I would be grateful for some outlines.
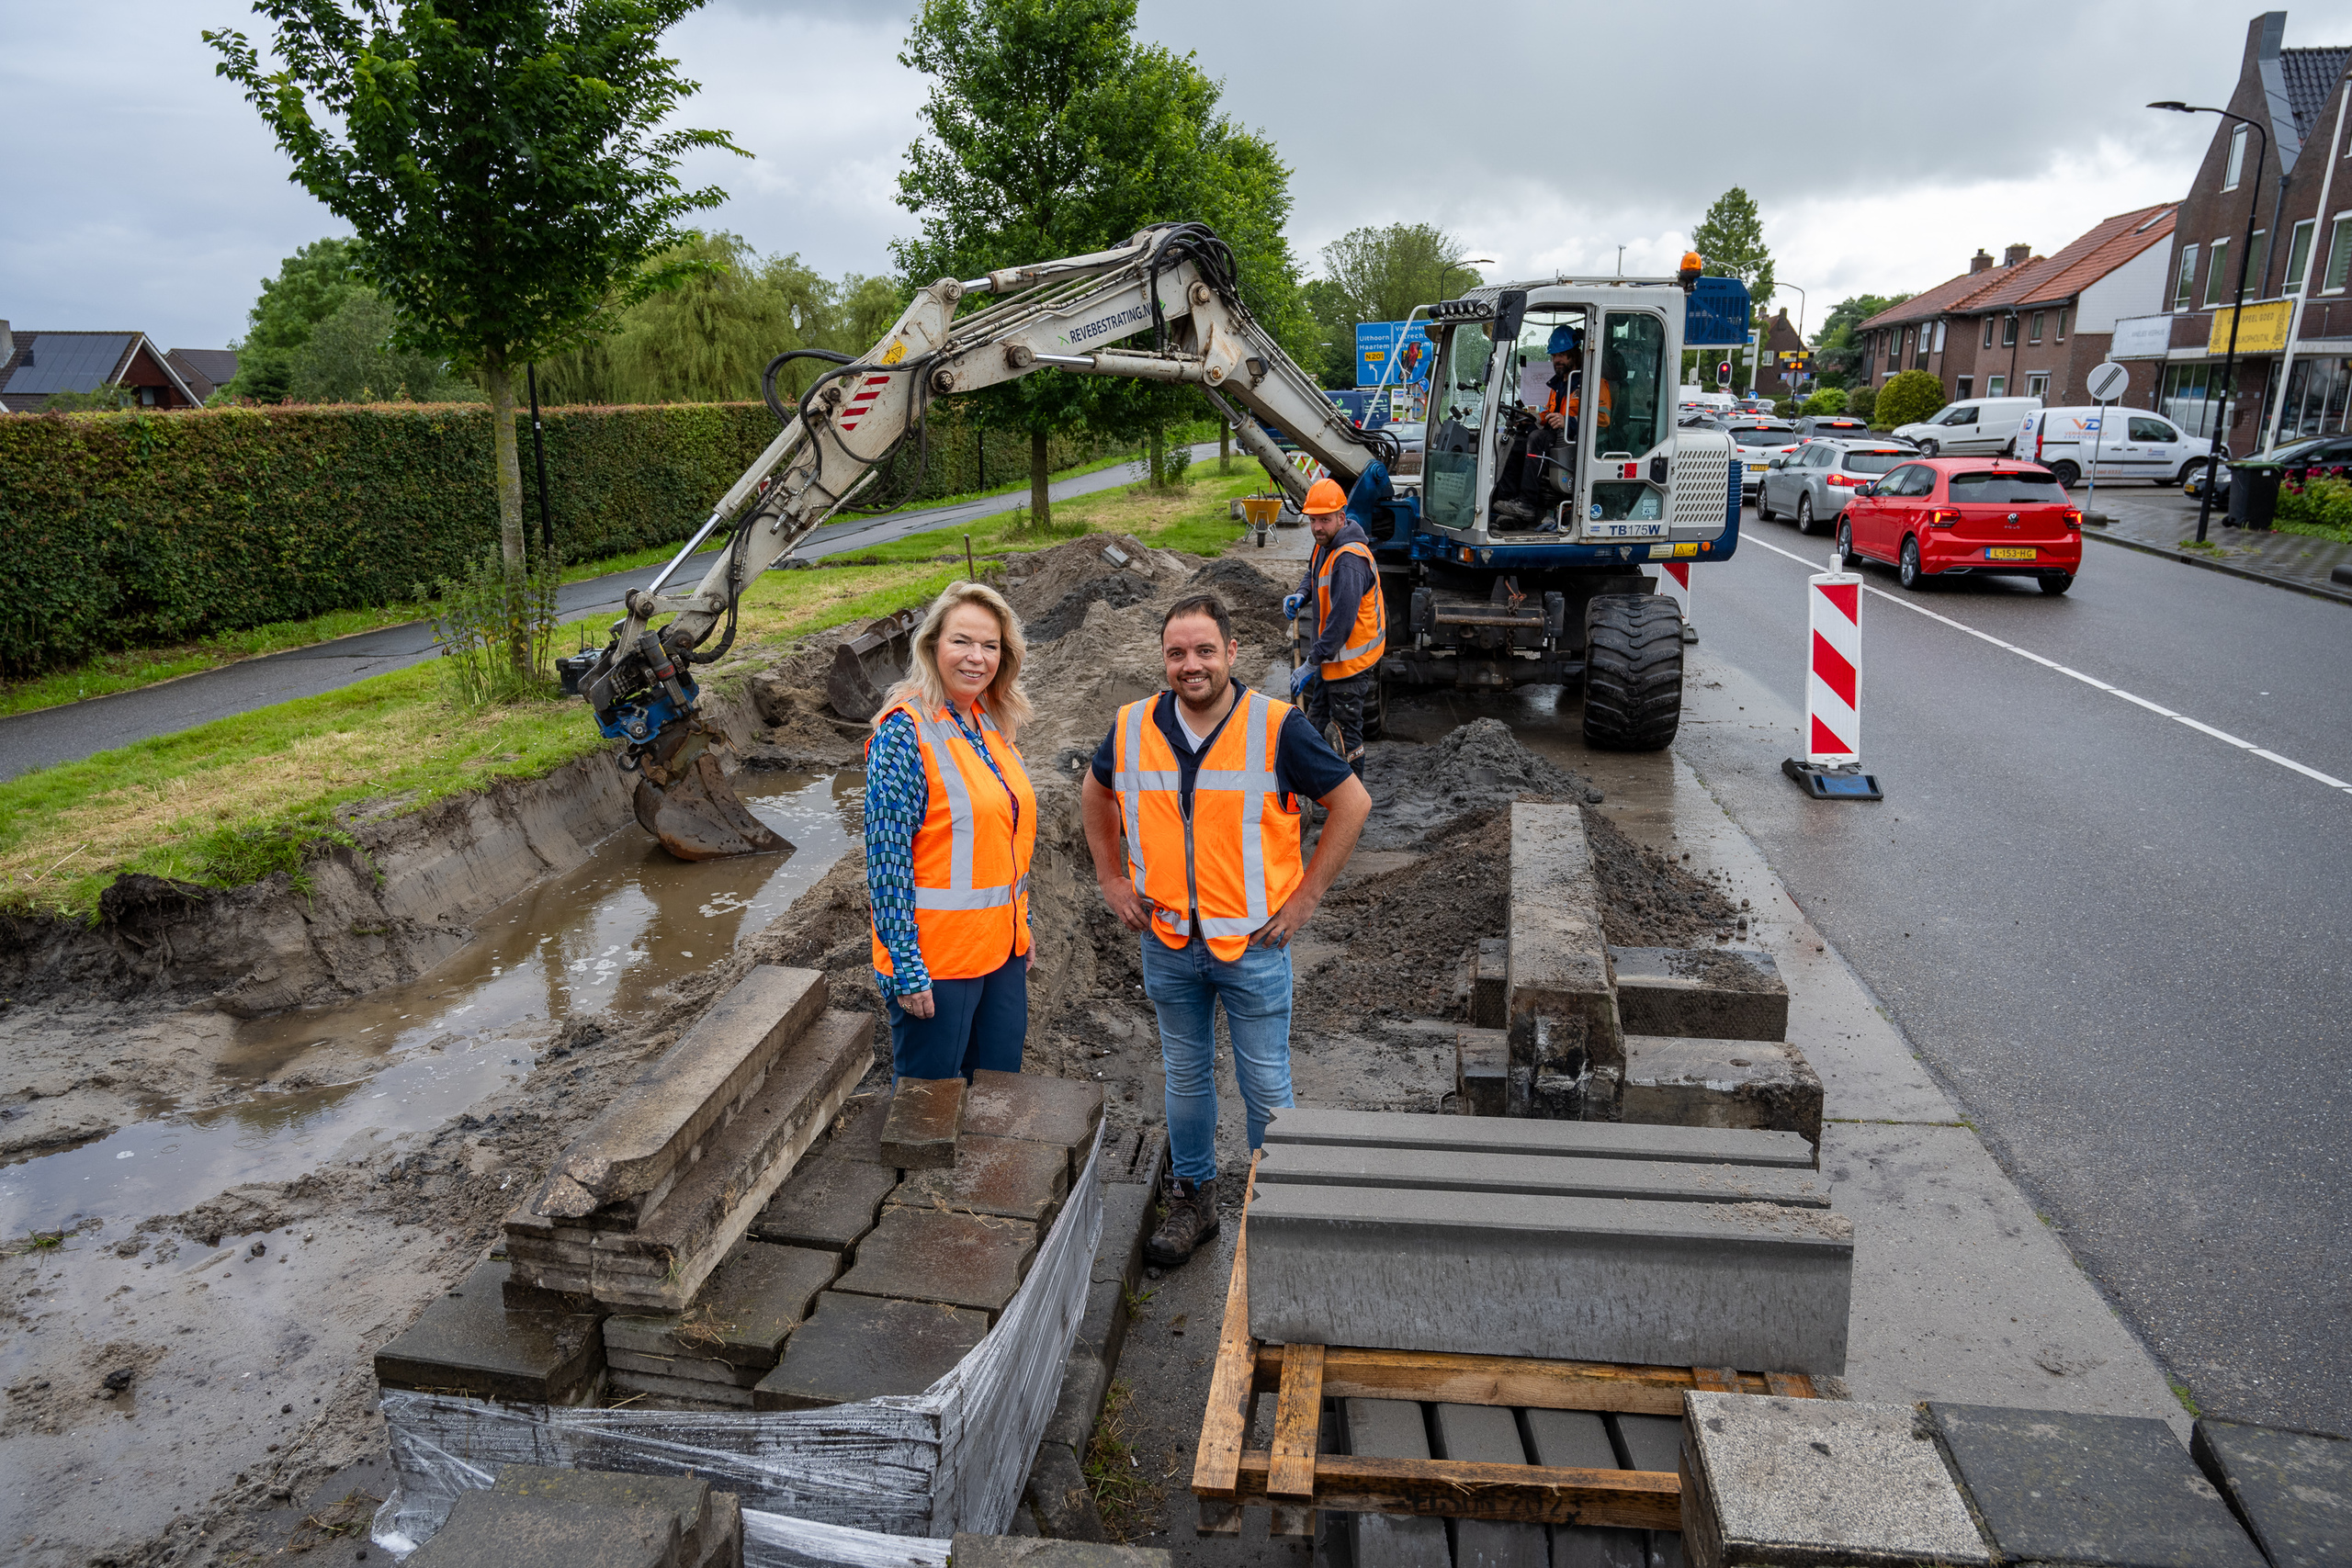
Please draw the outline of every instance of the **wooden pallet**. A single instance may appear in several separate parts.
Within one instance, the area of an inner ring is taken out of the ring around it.
[[[1272,1536],[1312,1535],[1317,1510],[1679,1530],[1680,1478],[1674,1472],[1572,1469],[1452,1461],[1397,1460],[1317,1453],[1323,1403],[1328,1398],[1364,1397],[1485,1405],[1680,1416],[1683,1393],[1694,1390],[1816,1397],[1805,1375],[1473,1355],[1258,1343],[1249,1334],[1247,1265],[1249,1197],[1254,1195],[1254,1159],[1238,1229],[1227,1301],[1192,1483],[1203,1534],[1236,1535],[1244,1506],[1270,1506]],[[1272,1449],[1249,1449],[1256,1395],[1278,1395]]]

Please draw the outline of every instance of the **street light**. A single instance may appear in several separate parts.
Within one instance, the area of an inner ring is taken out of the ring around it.
[[[2238,259],[2238,276],[2232,302],[2232,322],[2222,374],[2222,412],[2211,434],[2205,478],[2201,490],[2196,538],[2200,545],[2206,541],[2224,424],[2234,383],[2234,361],[2259,202],[2250,197],[2246,232]],[[2260,172],[2267,163],[2267,130],[2256,120],[2222,108],[2189,106],[2177,100],[2149,103],[2148,107],[2188,114],[2212,113],[2252,128],[2262,138],[2253,187],[2257,190]]]

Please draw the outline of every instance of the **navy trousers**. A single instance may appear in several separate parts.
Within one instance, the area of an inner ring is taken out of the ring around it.
[[[888,1002],[895,1077],[928,1079],[970,1078],[977,1070],[1020,1071],[1027,1023],[1026,956],[1016,953],[996,971],[980,977],[933,981],[933,1015],[926,1020],[905,1013],[894,998]]]

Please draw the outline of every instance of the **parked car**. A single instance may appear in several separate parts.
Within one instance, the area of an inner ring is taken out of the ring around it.
[[[1949,406],[1927,421],[1896,427],[1894,434],[1915,442],[1923,456],[1933,457],[1942,454],[2017,454],[2018,432],[2028,415],[2042,406],[2038,397],[1972,399]]]
[[[2333,435],[2307,436],[2286,441],[2250,458],[2249,462],[2278,463],[2288,469],[2291,477],[2306,477],[2313,468],[2335,477],[2352,475],[2352,437],[2340,433]],[[2184,492],[2193,499],[2200,495],[2206,466],[2206,454],[2200,449],[2183,480]],[[2225,444],[2215,473],[2216,500],[2226,499],[2231,484],[2230,463],[2234,460]]]
[[[2044,593],[2063,594],[2072,587],[2082,558],[2082,514],[2047,468],[2012,460],[1944,457],[1909,460],[1858,491],[1838,521],[1840,552],[1893,564],[1904,587],[1917,591],[1931,578],[1969,575],[2033,577]]]
[[[1754,497],[1772,458],[1794,452],[1802,443],[1793,425],[1786,422],[1749,417],[1732,420],[1727,427],[1742,466],[1742,501]]]
[[[2167,420],[2154,414],[2109,405],[2041,410],[2029,412],[2017,435],[2017,457],[2047,467],[2062,485],[2070,489],[2094,469],[2100,481],[2136,479],[2165,485],[2184,483],[2205,457],[2205,443],[2190,437]]]
[[[1830,525],[1861,488],[1917,456],[1911,448],[1877,439],[1845,440],[1822,437],[1803,444],[1796,451],[1770,460],[1758,493],[1758,518],[1764,520],[1792,519],[1801,533],[1812,535],[1818,525]]]

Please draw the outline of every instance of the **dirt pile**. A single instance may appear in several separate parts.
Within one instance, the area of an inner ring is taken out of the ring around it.
[[[1364,1019],[1440,1018],[1466,1021],[1466,1013],[1454,993],[1461,961],[1480,937],[1503,934],[1509,925],[1510,828],[1508,806],[1490,806],[1451,818],[1419,840],[1410,862],[1389,871],[1351,878],[1329,895],[1308,931],[1317,943],[1345,944],[1345,955],[1316,968],[1298,987],[1299,1010],[1317,1027],[1359,1027]]]
[[[1045,612],[1025,624],[1024,629],[1032,645],[1057,639],[1083,625],[1089,606],[1096,603],[1107,604],[1115,608],[1125,608],[1154,597],[1155,586],[1145,578],[1122,570],[1115,570],[1106,575],[1091,578],[1064,594]]]
[[[1603,895],[1603,923],[1607,942],[1621,946],[1704,947],[1735,935],[1743,916],[1732,901],[1679,861],[1660,851],[1635,843],[1604,816],[1587,810],[1586,827]]]
[[[1376,742],[1367,747],[1363,781],[1374,800],[1374,814],[1362,841],[1367,850],[1402,849],[1446,828],[1468,813],[1483,811],[1521,797],[1598,802],[1600,796],[1584,779],[1522,747],[1505,723],[1482,717],[1452,731],[1434,745]]]

